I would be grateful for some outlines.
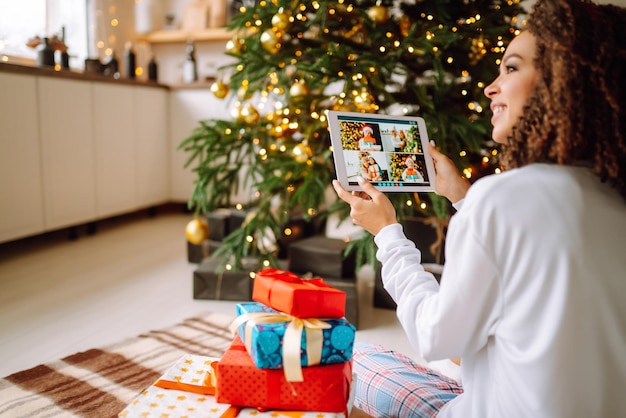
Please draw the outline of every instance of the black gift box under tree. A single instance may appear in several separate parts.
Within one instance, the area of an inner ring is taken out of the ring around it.
[[[202,262],[206,258],[212,254],[222,245],[222,241],[206,240],[199,244],[194,244],[188,241],[187,242],[187,250],[188,262],[197,264]]]
[[[348,243],[340,239],[332,238],[318,235],[294,242],[289,246],[288,267],[289,270],[297,273],[311,273],[316,276],[324,277],[351,278],[355,277],[355,255],[353,253],[346,258],[344,253]]]
[[[200,299],[224,300],[241,301],[251,301],[253,280],[250,276],[250,271],[256,271],[258,260],[254,259],[246,259],[242,260],[243,266],[243,270],[225,270],[218,272],[215,271],[221,261],[218,259],[206,258],[193,273],[193,299]]]
[[[324,283],[329,285],[346,293],[346,299],[345,318],[359,330],[359,302],[357,282],[356,278],[347,279],[343,278],[327,278],[323,277]]]

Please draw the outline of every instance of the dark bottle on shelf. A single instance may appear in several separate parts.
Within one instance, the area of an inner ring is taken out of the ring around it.
[[[37,62],[38,66],[48,66],[55,67],[55,52],[50,43],[48,37],[44,37],[41,44],[37,47]]]
[[[153,55],[150,60],[148,64],[148,77],[149,81],[155,81],[155,83],[158,79],[158,65],[155,59],[154,55]]]
[[[124,74],[126,78],[135,79],[136,63],[136,56],[132,46],[132,42],[127,42],[126,45],[124,55],[125,74]]]

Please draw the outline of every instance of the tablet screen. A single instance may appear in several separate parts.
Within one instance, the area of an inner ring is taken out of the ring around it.
[[[349,112],[329,111],[328,119],[337,178],[346,190],[360,190],[357,179],[361,177],[368,180],[379,190],[389,192],[433,191],[435,176],[433,163],[427,148],[428,138],[423,118],[411,116],[394,116]]]

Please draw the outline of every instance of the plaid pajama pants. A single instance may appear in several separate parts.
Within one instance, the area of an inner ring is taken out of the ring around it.
[[[401,354],[377,345],[357,343],[354,349],[354,371],[356,375],[355,398],[355,407],[372,416],[378,418],[388,417],[393,418],[418,417],[433,418],[444,405],[463,391],[461,385],[454,380],[440,374],[433,370],[418,364],[411,359]]]

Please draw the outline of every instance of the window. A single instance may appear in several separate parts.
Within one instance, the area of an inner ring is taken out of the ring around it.
[[[36,49],[31,47],[27,46],[28,41],[38,36],[42,38],[57,35],[61,40],[64,32],[65,40],[70,56],[70,66],[82,68],[84,60],[87,56],[87,37],[86,0],[0,0],[0,57],[3,61],[25,63],[32,63],[36,58]]]

